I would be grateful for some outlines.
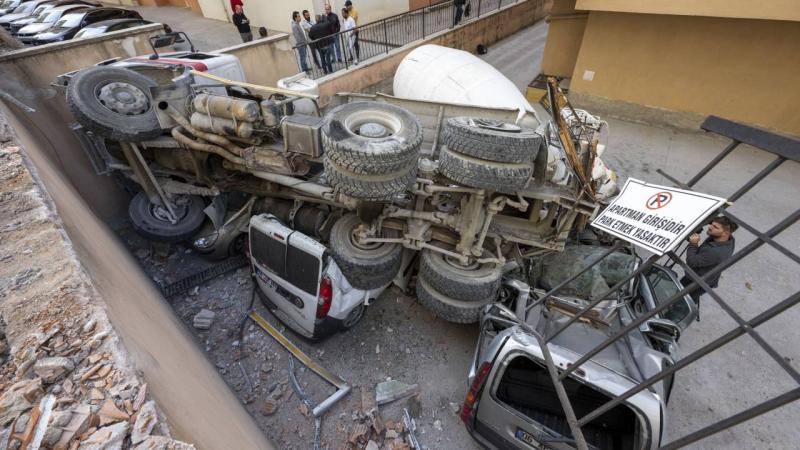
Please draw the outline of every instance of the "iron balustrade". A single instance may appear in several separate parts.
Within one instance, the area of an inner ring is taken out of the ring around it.
[[[456,25],[456,9],[453,0],[449,0],[359,26],[352,30],[342,30],[327,37],[294,46],[295,58],[298,65],[298,71],[302,71],[300,60],[301,55],[305,54],[305,64],[308,69],[307,73],[310,78],[317,79],[329,74],[350,68],[368,59],[387,54],[393,50],[423,39],[433,34],[476,20],[489,13],[525,0],[468,0],[470,12],[469,16],[463,15]],[[329,70],[321,59],[326,53],[331,62]],[[339,16],[340,24],[343,27],[343,20],[339,12],[334,11]],[[543,8],[544,0],[526,0],[540,2]]]

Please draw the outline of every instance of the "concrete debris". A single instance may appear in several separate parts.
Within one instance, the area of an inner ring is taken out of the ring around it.
[[[87,439],[80,443],[78,450],[121,450],[123,443],[128,431],[129,426],[128,422],[119,422],[102,428],[101,428],[92,433]]]
[[[375,400],[378,406],[409,396],[417,394],[419,392],[419,388],[417,384],[409,385],[396,380],[382,382],[377,384],[375,392]]]
[[[43,387],[42,389],[41,379],[37,378],[32,380],[20,389],[24,398],[32,404],[37,402],[44,394]]]
[[[69,448],[70,444],[75,438],[84,433],[89,429],[91,413],[91,409],[89,405],[83,404],[69,411],[69,418],[67,423],[63,425],[56,425],[51,421],[50,425],[55,427],[60,431],[58,441],[52,446],[54,450],[64,450]]]
[[[369,432],[369,428],[366,423],[359,423],[355,425],[349,437],[348,442],[355,446],[366,441]]]
[[[261,408],[261,414],[265,416],[269,416],[274,414],[278,407],[277,401],[273,398],[268,398],[264,403]]]
[[[134,400],[133,399],[132,407],[134,411],[139,411],[142,407],[146,398],[147,388],[147,384],[145,383],[140,387],[138,392]]]
[[[129,415],[119,409],[114,403],[111,399],[107,399],[98,413],[100,420],[100,425],[105,425],[113,423],[120,421],[127,421],[130,419]]]
[[[210,329],[211,326],[215,317],[215,313],[212,311],[207,309],[203,309],[193,317],[193,326],[197,329],[206,330]]]
[[[23,380],[13,385],[0,396],[0,426],[5,426],[15,420],[19,415],[33,407],[33,404],[25,398],[24,394],[25,390],[29,388],[30,385],[39,382],[36,380]]]
[[[155,402],[151,400],[144,404],[142,408],[139,412],[134,423],[131,435],[131,442],[135,445],[143,441],[149,437],[153,430],[158,420]]]
[[[461,406],[460,404],[452,402],[449,403],[450,408],[453,413],[453,414],[458,415],[460,414]]]
[[[394,439],[398,437],[400,435],[393,429],[388,429],[385,437],[387,438],[385,439]]]
[[[65,373],[70,372],[74,369],[74,365],[70,359],[65,357],[48,357],[38,360],[34,365],[33,370],[36,375],[40,377],[45,384],[52,384],[62,377]]]
[[[134,450],[196,450],[193,445],[162,436],[149,436],[142,442],[134,447]]]
[[[365,450],[379,450],[380,447],[378,445],[375,441],[370,440],[367,444],[365,448]]]
[[[433,427],[438,431],[442,431],[442,426],[441,421],[437,419],[433,423]]]

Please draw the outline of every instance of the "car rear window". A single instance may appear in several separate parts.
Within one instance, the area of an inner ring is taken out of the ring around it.
[[[311,295],[316,295],[319,283],[320,260],[315,256],[291,245],[287,247],[285,243],[269,236],[256,229],[251,229],[251,249],[253,257],[259,265],[263,266],[275,275],[287,281],[291,284]]]

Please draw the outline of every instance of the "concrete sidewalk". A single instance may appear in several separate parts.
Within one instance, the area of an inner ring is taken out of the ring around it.
[[[139,12],[144,19],[169,25],[175,31],[182,31],[186,33],[199,51],[211,51],[225,48],[243,43],[233,23],[203,17],[189,8],[175,7],[155,7],[137,6],[128,8]],[[253,29],[254,38],[258,38],[258,29]],[[270,36],[280,32],[274,31],[268,31]]]

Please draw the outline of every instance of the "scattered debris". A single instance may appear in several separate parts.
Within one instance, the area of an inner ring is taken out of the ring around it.
[[[411,416],[408,409],[404,409],[404,416],[403,418],[405,427],[408,433],[408,438],[411,448],[419,450],[421,448],[419,444],[418,440],[416,436],[416,424],[414,420]]]
[[[215,317],[215,313],[212,311],[207,309],[203,309],[193,317],[193,325],[196,329],[205,330],[210,329]]]
[[[45,384],[52,384],[62,377],[65,373],[70,372],[74,369],[74,365],[71,360],[65,357],[49,357],[38,360],[34,365],[33,370],[36,375],[40,377]]]
[[[123,443],[128,431],[129,425],[127,421],[123,421],[99,429],[95,431],[85,440],[83,440],[77,450],[121,450]]]
[[[380,447],[378,445],[375,441],[369,440],[365,448],[365,450],[379,450]]]
[[[156,409],[155,402],[151,400],[146,403],[138,413],[132,430],[131,437],[132,444],[135,445],[145,440],[152,432],[158,420]]]
[[[273,415],[276,411],[278,407],[278,403],[274,398],[270,397],[264,403],[261,409],[262,415],[267,416]]]
[[[378,406],[412,395],[419,393],[419,389],[417,384],[409,385],[396,380],[382,382],[377,384],[375,392],[375,400]]]

